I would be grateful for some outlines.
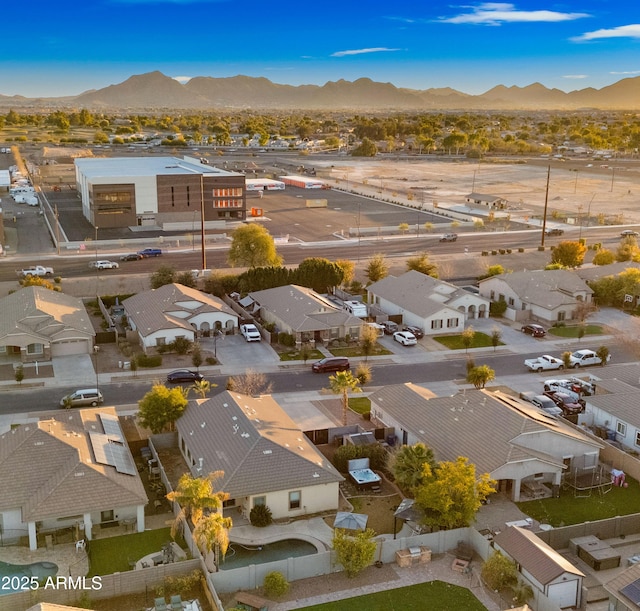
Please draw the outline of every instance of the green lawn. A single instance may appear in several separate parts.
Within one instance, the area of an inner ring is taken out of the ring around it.
[[[449,611],[453,610],[476,611],[486,611],[486,608],[468,589],[440,581],[432,581],[411,586],[389,590],[319,605],[309,606],[302,609],[316,611],[351,611],[355,610],[378,611]]]
[[[89,544],[90,567],[89,576],[111,574],[117,572],[123,572],[131,570],[129,561],[136,561],[150,553],[161,552],[162,546],[171,541],[169,528],[154,530],[101,539],[92,540]],[[178,538],[176,542],[184,548],[184,541]]]
[[[552,327],[547,330],[549,334],[560,337],[575,338],[579,338],[579,326],[567,326],[563,327]],[[585,336],[590,335],[600,335],[604,332],[601,326],[591,324],[584,327],[585,332]]]
[[[559,499],[550,498],[518,503],[518,507],[526,514],[542,523],[546,523],[556,527],[564,525],[570,525],[635,513],[640,505],[640,486],[637,481],[627,477],[628,488],[612,487],[608,493],[602,495],[595,489],[590,497],[576,498],[570,489],[562,490]]]
[[[449,336],[435,336],[433,339],[451,350],[456,350],[465,349],[465,346],[463,345],[461,335],[451,335]],[[492,347],[492,340],[490,336],[480,332],[476,332],[473,338],[473,341],[470,347],[471,348]],[[498,345],[504,345],[504,342],[499,342]]]
[[[360,345],[340,348],[329,348],[329,350],[333,356],[341,356],[352,357],[365,356]],[[390,354],[394,354],[376,342],[373,350],[369,356],[389,355]]]
[[[367,397],[350,397],[348,403],[349,401],[349,408],[355,412],[361,415],[365,414],[370,412],[371,406],[371,400]]]
[[[287,361],[302,360],[299,350],[293,350],[288,352],[280,353],[280,361]],[[322,359],[324,355],[318,350],[314,349],[310,351],[307,361],[313,361]]]

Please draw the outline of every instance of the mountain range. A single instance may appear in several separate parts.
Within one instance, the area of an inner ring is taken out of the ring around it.
[[[0,106],[7,108],[86,108],[94,110],[125,110],[129,111],[174,110],[210,110],[225,111],[246,109],[263,110],[355,110],[361,111],[402,110],[424,111],[455,110],[568,110],[591,109],[614,110],[637,110],[640,106],[640,77],[626,78],[601,89],[588,88],[568,92],[548,88],[537,82],[525,87],[499,85],[480,95],[471,95],[449,88],[434,88],[423,90],[399,88],[390,83],[376,82],[368,78],[361,78],[355,81],[337,80],[320,85],[307,85],[295,86],[275,83],[263,77],[238,76],[221,78],[207,77],[194,77],[184,85],[158,71],[132,76],[123,82],[100,89],[87,91],[75,96],[52,98],[28,98],[21,96],[0,96]]]

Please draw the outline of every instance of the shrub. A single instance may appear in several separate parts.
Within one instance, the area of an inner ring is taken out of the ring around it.
[[[487,251],[482,251],[481,254],[481,256],[488,256],[489,254],[489,252]]]
[[[21,384],[24,378],[24,369],[22,363],[15,368],[14,375],[15,381],[19,384]]]
[[[521,247],[519,247],[518,250],[519,253],[524,253],[525,251],[525,249]]]
[[[170,342],[169,347],[170,349],[180,355],[184,355],[188,353],[191,349],[194,343],[188,339],[184,337],[177,337],[174,341]]]
[[[490,315],[498,317],[503,316],[507,308],[507,302],[502,299],[497,301],[492,301],[490,304]]]
[[[263,323],[263,325],[262,325],[265,330],[271,333],[275,331],[276,326],[274,322],[269,322],[267,323]]]
[[[333,463],[338,471],[346,473],[348,470],[348,461],[357,458],[369,458],[370,462],[370,468],[373,470],[385,470],[387,465],[387,453],[383,447],[379,444],[372,444],[364,446],[343,445],[337,449],[334,455]]]
[[[205,360],[206,364],[209,365],[216,365],[218,362],[216,358],[214,357],[206,357]]]
[[[54,281],[56,284],[60,284],[62,280],[63,279],[59,276],[55,276],[57,277],[54,277]]]
[[[258,527],[265,527],[271,524],[273,520],[271,511],[269,507],[265,505],[255,505],[250,512],[250,521],[253,526]]]
[[[295,347],[295,337],[291,334],[286,333],[282,332],[278,334],[278,343],[284,346],[289,347]]]
[[[266,575],[264,581],[264,589],[265,593],[269,598],[282,596],[288,592],[290,585],[283,574],[277,571],[273,571]]]
[[[543,246],[538,246],[537,249],[540,253],[541,252],[545,251],[545,247]]]
[[[157,367],[161,366],[162,362],[162,355],[152,355],[140,354],[136,356],[136,360],[138,367],[149,368]]]

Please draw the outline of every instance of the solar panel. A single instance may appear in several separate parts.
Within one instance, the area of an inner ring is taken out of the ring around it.
[[[640,604],[640,579],[636,579],[635,581],[629,584],[620,590],[622,594],[631,600],[636,604]]]
[[[118,441],[113,439],[113,436],[100,433],[89,433],[96,463],[115,467],[118,472],[130,475],[137,475],[137,469],[127,447]]]
[[[89,434],[92,447],[94,453],[95,461],[100,464],[110,465],[109,459],[106,453],[106,447],[108,444],[108,437],[102,434],[90,432]]]
[[[121,429],[119,423],[118,418],[110,414],[99,413],[99,415],[105,434],[118,439],[120,442],[124,442]]]
[[[135,476],[137,473],[137,468],[127,448],[126,447],[113,444],[109,444],[113,453],[114,465],[118,472]]]

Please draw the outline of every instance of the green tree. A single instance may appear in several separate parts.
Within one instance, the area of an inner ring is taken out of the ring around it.
[[[498,299],[500,300],[490,302],[490,315],[495,317],[499,317],[503,316],[507,309],[508,305],[504,298]]]
[[[608,362],[610,356],[610,352],[608,347],[603,345],[599,347],[596,351],[596,355],[601,359],[601,366],[605,366]]]
[[[214,490],[214,483],[225,476],[223,471],[210,472],[206,477],[192,477],[188,472],[182,475],[175,490],[167,493],[166,498],[171,502],[175,502],[181,507],[173,522],[171,531],[173,538],[179,530],[183,523],[191,521],[194,526],[198,524],[204,515],[205,510],[216,511],[221,510],[224,502],[229,498],[228,493]]]
[[[628,261],[632,261],[636,262],[640,261],[640,248],[636,237],[632,236],[626,236],[621,241],[616,253],[616,260],[620,262]]]
[[[265,227],[257,223],[243,224],[232,232],[232,243],[227,257],[231,266],[242,266],[252,268],[258,267],[279,266],[282,262],[282,258],[277,253],[274,240]]]
[[[491,343],[495,351],[497,347],[501,342],[502,334],[501,330],[497,327],[493,327],[491,333]]]
[[[303,286],[311,288],[317,292],[322,293],[330,292],[333,288],[342,284],[344,278],[343,269],[337,264],[326,259],[317,257],[304,259],[295,271],[294,276],[294,283]]]
[[[416,489],[415,502],[424,512],[425,516],[424,520],[425,524],[431,527],[440,527],[446,529],[462,528],[468,526],[473,522],[476,513],[485,499],[496,490],[495,483],[486,472],[477,478],[475,467],[466,457],[458,457],[455,462],[440,462],[432,474],[429,467],[425,465],[425,475],[423,483]]]
[[[490,590],[499,591],[517,584],[517,568],[515,562],[503,555],[500,551],[496,551],[484,562],[481,571],[482,579]]]
[[[305,342],[301,346],[299,352],[299,356],[302,361],[303,359],[303,363],[306,364],[312,353],[312,349],[310,345],[310,344]]]
[[[594,265],[602,266],[603,265],[608,265],[614,263],[616,259],[615,255],[610,249],[600,248],[595,254],[592,261]]]
[[[175,277],[176,273],[174,268],[169,266],[163,265],[150,275],[150,285],[152,289],[157,289],[161,287],[166,285],[171,284],[175,281]]]
[[[460,335],[460,339],[462,344],[465,349],[466,354],[469,348],[473,345],[475,334],[476,333],[472,326],[468,326]]]
[[[365,358],[365,362],[368,361],[368,357],[374,352],[378,341],[378,331],[371,325],[366,324],[361,327],[359,337],[360,349]]]
[[[175,423],[182,415],[188,403],[186,393],[183,388],[178,386],[170,389],[161,384],[154,384],[151,389],[139,402],[138,422],[142,427],[150,429],[152,433],[157,434],[166,431],[173,431]]]
[[[485,273],[478,277],[479,280],[499,275],[506,273],[505,269],[501,264],[492,265],[487,267]]]
[[[273,571],[264,576],[264,584],[265,594],[270,598],[277,598],[282,596],[289,591],[290,585],[283,574],[277,571]]]
[[[221,559],[224,559],[229,546],[229,532],[232,527],[232,518],[223,516],[222,512],[216,512],[203,517],[196,522],[193,534],[193,537],[199,549],[206,555],[213,552],[215,565],[218,566]]]
[[[569,240],[561,242],[553,248],[551,260],[551,264],[559,264],[568,268],[574,268],[579,267],[583,264],[585,255],[587,251],[587,247],[579,241],[567,241]]]
[[[331,391],[335,394],[341,394],[342,398],[342,412],[343,416],[342,421],[343,425],[347,426],[348,402],[348,395],[349,391],[356,392],[361,392],[359,385],[359,380],[355,378],[350,370],[345,370],[347,371],[336,372],[336,374],[329,377]]]
[[[350,260],[340,259],[335,261],[335,263],[342,271],[342,282],[343,286],[347,286],[351,284],[355,277],[355,263]]]
[[[370,259],[365,268],[365,274],[371,284],[386,277],[389,271],[389,267],[383,254],[380,253],[376,254]]]
[[[478,365],[480,366],[475,366],[470,369],[467,374],[467,382],[473,384],[476,389],[484,389],[487,383],[495,379],[495,371],[487,365]]]
[[[343,566],[348,577],[353,578],[363,570],[374,562],[377,545],[374,540],[375,532],[369,529],[352,534],[347,534],[341,529],[334,529],[333,546],[339,563]]]
[[[407,259],[406,266],[407,271],[417,271],[433,278],[438,278],[438,269],[436,265],[430,262],[428,253],[423,252],[415,256]]]
[[[189,288],[197,288],[197,283],[192,272],[188,271],[178,273],[175,277],[175,282],[180,284]]]
[[[14,373],[14,378],[17,383],[21,385],[22,381],[23,381],[25,376],[24,373],[24,368],[22,364],[20,364],[15,368]]]
[[[359,362],[356,368],[355,376],[361,385],[363,386],[367,384],[371,381],[372,377],[372,370],[370,365],[365,362]]]
[[[397,484],[405,491],[412,494],[423,482],[425,475],[424,464],[429,466],[428,472],[431,473],[435,467],[436,463],[432,449],[427,447],[422,443],[417,443],[411,446],[407,445],[400,446],[392,455],[390,467],[394,475]]]
[[[22,287],[36,286],[44,288],[50,290],[61,292],[60,287],[56,285],[48,279],[38,276],[28,276],[20,280],[19,283]]]
[[[368,138],[365,137],[359,146],[353,149],[352,156],[363,157],[373,157],[377,155],[378,150],[374,142]]]
[[[191,349],[191,360],[192,364],[196,369],[198,371],[203,362],[203,358],[202,353],[201,346],[199,342],[194,342]]]
[[[205,399],[207,395],[211,390],[212,388],[217,386],[217,384],[213,384],[209,381],[205,379],[201,380],[196,380],[190,388],[193,389],[200,398]]]

